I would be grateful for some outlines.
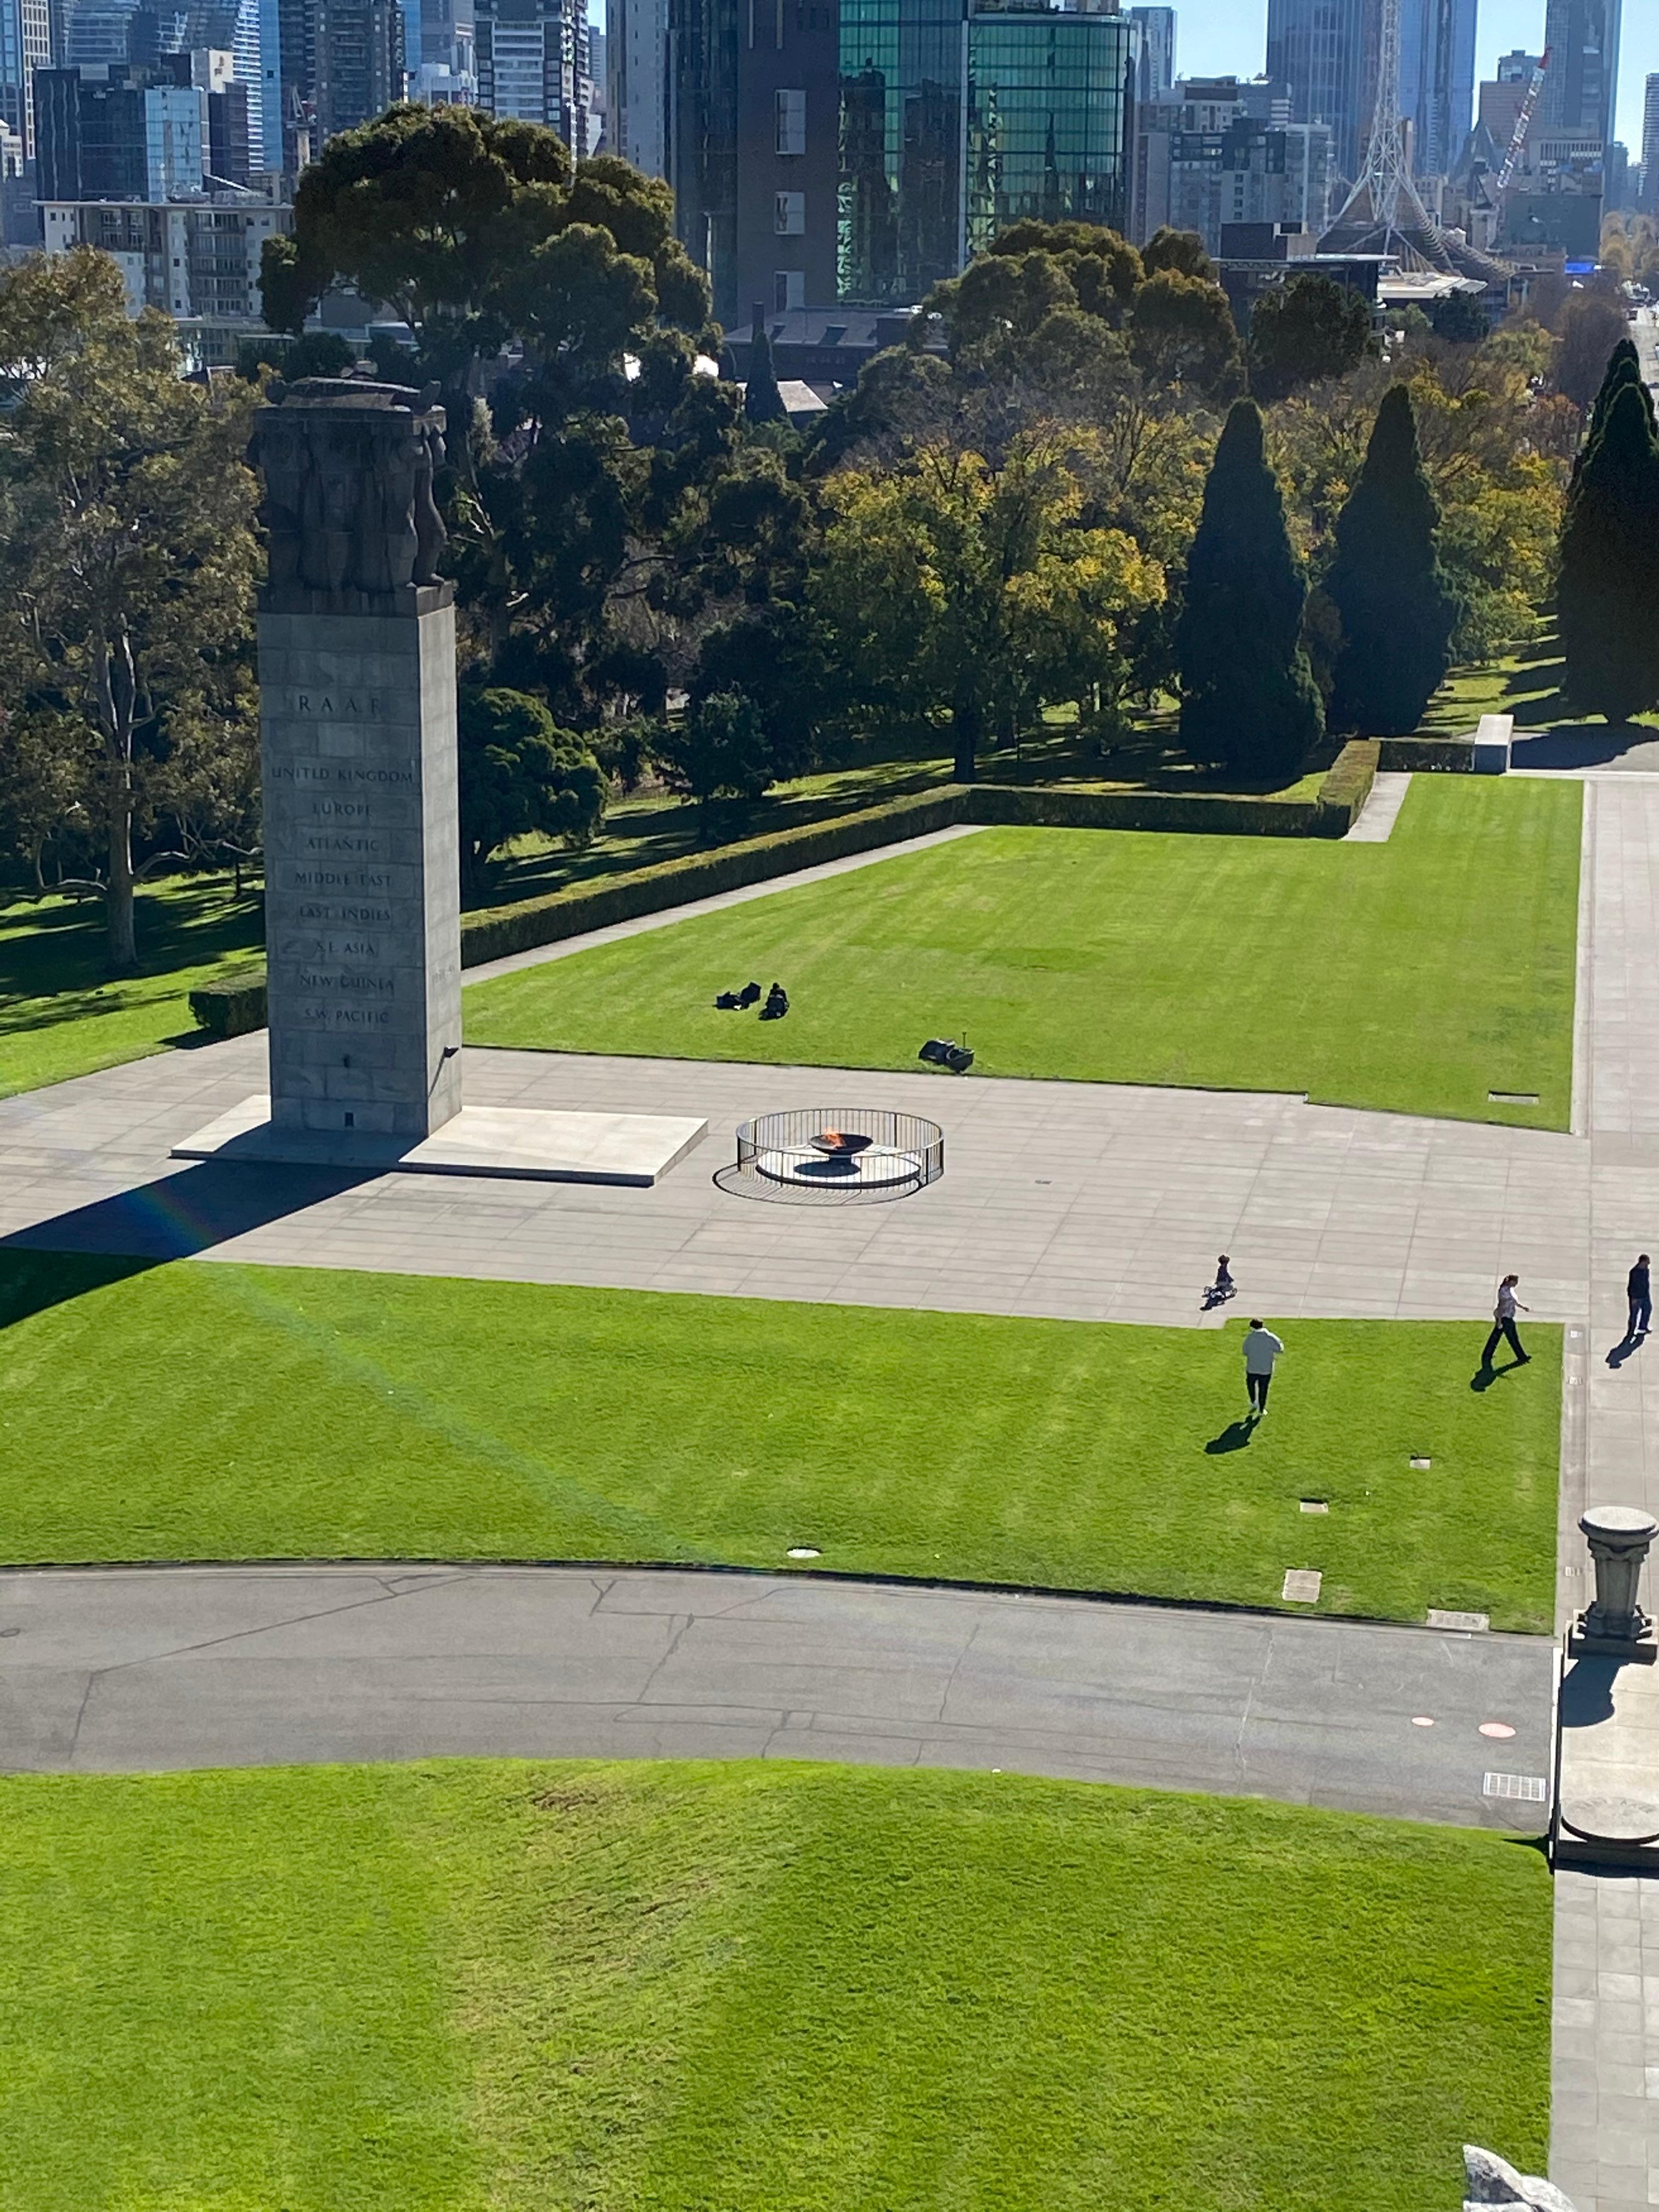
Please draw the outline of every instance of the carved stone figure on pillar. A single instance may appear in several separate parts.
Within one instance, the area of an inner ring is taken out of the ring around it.
[[[263,603],[271,610],[366,611],[404,601],[407,593],[452,595],[437,571],[446,538],[434,495],[434,475],[444,459],[445,410],[435,404],[437,386],[423,391],[351,377],[304,379],[290,386],[277,381],[268,386],[269,404],[258,412],[250,457],[265,480],[262,514],[269,534],[270,574]],[[422,609],[441,603],[436,596],[420,599]]]

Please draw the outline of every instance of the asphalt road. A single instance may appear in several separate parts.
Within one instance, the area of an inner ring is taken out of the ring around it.
[[[54,1571],[0,1572],[0,1769],[104,1771],[445,1756],[775,1756],[1015,1771],[1277,1799],[1527,1832],[1542,1826],[1543,1808],[1483,1795],[1486,1773],[1546,1774],[1553,1650],[1547,1640],[1079,1601],[714,1573],[387,1565]],[[1513,1737],[1482,1737],[1486,1722],[1513,1728]]]

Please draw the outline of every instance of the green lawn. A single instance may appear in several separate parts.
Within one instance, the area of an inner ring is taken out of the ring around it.
[[[1464,2140],[1492,2145],[1533,2172],[1545,2164],[1549,2077],[1550,1883],[1541,1856],[1494,1835],[1285,1808],[985,1775],[768,1765],[458,1764],[0,1781],[7,1868],[0,1903],[9,1998],[0,2012],[0,2207],[6,2212],[1455,2212]]]
[[[133,1273],[130,1263],[16,1252],[0,1255],[1,1558],[22,1561],[321,1555],[691,1560],[783,1569],[791,1546],[816,1547],[824,1570],[1036,1583],[1276,1606],[1288,1567],[1322,1571],[1321,1610],[1420,1620],[1430,1606],[1488,1611],[1496,1626],[1548,1632],[1552,1619],[1559,1408],[1559,1329],[1531,1327],[1532,1366],[1470,1389],[1485,1323],[1285,1322],[1288,1349],[1267,1422],[1245,1443],[1239,1327],[1217,1333],[194,1262]],[[1301,1498],[1328,1499],[1328,1516],[1302,1515]]]
[[[234,899],[231,877],[213,876],[142,888],[137,894],[137,928],[142,973],[115,981],[107,979],[104,907],[96,899],[20,901],[0,908],[0,1097],[149,1054],[198,1033],[187,1005],[188,991],[224,969],[263,959],[262,902],[256,891]]]
[[[1547,731],[1606,741],[1610,733],[1604,717],[1586,715],[1562,696],[1560,687],[1566,668],[1551,623],[1539,637],[1490,662],[1453,670],[1434,696],[1425,714],[1420,734],[1469,737],[1484,714],[1513,715],[1518,736]],[[1659,737],[1654,715],[1636,717],[1637,741]]]
[[[983,1073],[1298,1091],[1320,1100],[1427,1115],[1565,1127],[1569,1121],[1581,794],[1576,783],[1419,776],[1390,840],[1383,845],[1138,833],[999,829],[511,975],[467,993],[467,1036],[477,1044],[852,1066],[911,1066],[927,1036],[966,1035]],[[778,1024],[713,1009],[715,993],[750,980],[785,982],[792,1011]],[[1537,1106],[1490,1104],[1489,1091],[1537,1093]]]

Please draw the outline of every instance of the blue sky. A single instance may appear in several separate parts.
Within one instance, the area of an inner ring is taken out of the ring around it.
[[[1255,73],[1264,66],[1267,0],[1177,0],[1177,68],[1193,73]],[[1652,0],[1624,0],[1618,133],[1638,156],[1644,74],[1659,70],[1659,6]],[[1477,52],[1479,77],[1491,77],[1498,54],[1516,48],[1536,52],[1540,49],[1546,0],[1481,0]]]

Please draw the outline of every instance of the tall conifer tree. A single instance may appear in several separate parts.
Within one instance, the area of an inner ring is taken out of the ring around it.
[[[1266,457],[1261,415],[1254,402],[1241,400],[1230,411],[1206,483],[1200,520],[1190,552],[1176,644],[1182,695],[1181,727],[1183,747],[1196,759],[1227,765],[1252,779],[1286,780],[1298,773],[1310,749],[1323,733],[1323,708],[1300,641],[1306,580],[1288,535],[1280,486]]]
[[[1361,473],[1335,524],[1336,555],[1325,586],[1341,618],[1342,642],[1334,672],[1331,718],[1335,727],[1375,736],[1403,735],[1417,729],[1425,707],[1445,674],[1456,608],[1437,557],[1439,512],[1422,465],[1411,392],[1397,383],[1383,395]]]
[[[1582,445],[1574,460],[1571,489],[1575,489],[1589,449],[1601,436],[1613,398],[1626,385],[1633,386],[1641,396],[1650,428],[1656,428],[1656,414],[1652,395],[1643,376],[1638,350],[1630,338],[1621,339],[1611,353],[1603,382],[1592,405]]]
[[[1557,599],[1559,635],[1566,665],[1564,689],[1578,707],[1620,724],[1659,700],[1659,452],[1642,392],[1625,381],[1612,397],[1600,436],[1588,446],[1563,526]]]

